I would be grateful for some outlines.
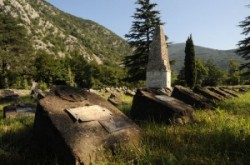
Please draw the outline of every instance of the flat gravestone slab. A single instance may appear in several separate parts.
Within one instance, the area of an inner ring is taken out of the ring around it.
[[[35,111],[30,107],[16,107],[16,112],[21,113],[30,112]]]
[[[155,122],[163,122],[169,124],[176,123],[183,124],[188,122],[189,121],[194,119],[194,109],[189,105],[179,100],[172,97],[166,95],[162,95],[157,92],[156,94],[154,90],[146,89],[138,89],[135,96],[134,95],[131,111],[131,117],[132,117],[137,120],[148,120],[148,118],[151,122],[152,118]]]
[[[131,124],[127,121],[123,119],[125,118],[117,117],[112,117],[112,118],[104,120],[100,120],[99,123],[110,133],[115,132],[120,130],[125,129],[131,126]]]
[[[15,117],[20,115],[23,116],[30,116],[35,115],[35,109],[29,106],[24,106],[12,105],[8,105],[10,106],[5,106],[3,109],[3,116],[4,118],[9,117]]]
[[[94,105],[90,106],[79,107],[75,108],[67,109],[65,110],[71,115],[77,120],[81,121],[82,122],[102,120],[107,119],[111,117],[112,117],[112,112],[110,111],[106,108],[102,107],[98,105]]]

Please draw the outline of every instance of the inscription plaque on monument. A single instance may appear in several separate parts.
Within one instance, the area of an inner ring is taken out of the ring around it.
[[[110,118],[112,116],[112,112],[110,111],[106,108],[102,107],[98,105],[95,105],[91,106],[87,106],[74,108],[68,109],[65,110],[70,113],[75,119],[80,121],[83,122],[98,120],[102,120]]]
[[[127,121],[121,118],[117,117],[112,117],[112,118],[104,120],[100,120],[99,123],[110,133],[121,130],[127,128],[131,126]]]
[[[98,105],[94,105],[90,106],[79,107],[75,108],[67,109],[65,110],[76,120],[82,122],[98,121],[105,129],[107,131],[110,133],[124,129],[129,127],[131,124],[127,121],[120,117],[114,116],[113,115],[111,111],[106,108],[102,107]]]

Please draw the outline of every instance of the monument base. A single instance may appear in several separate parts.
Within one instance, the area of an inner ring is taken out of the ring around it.
[[[161,71],[148,71],[146,74],[146,87],[149,88],[167,88],[171,89],[171,72]]]

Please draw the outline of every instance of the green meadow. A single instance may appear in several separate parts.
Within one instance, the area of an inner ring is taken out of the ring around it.
[[[143,131],[143,135],[141,143],[139,147],[125,150],[117,151],[113,157],[106,157],[104,152],[104,161],[97,164],[139,164],[143,165],[180,164],[246,164],[250,162],[249,152],[250,154],[250,92],[241,95],[237,98],[230,99],[217,103],[217,109],[213,111],[207,110],[196,110],[196,115],[197,121],[184,125],[166,125],[147,121],[139,123]],[[11,103],[6,102],[0,104],[0,164],[24,164],[28,165],[41,164],[57,164],[57,156],[38,144],[33,134],[33,127],[34,117],[3,118],[2,107]],[[119,107],[125,114],[129,114],[132,99],[128,97],[123,97],[125,104]],[[28,96],[22,98],[22,102],[35,102]]]

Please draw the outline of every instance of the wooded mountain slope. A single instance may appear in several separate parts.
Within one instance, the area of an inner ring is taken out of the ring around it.
[[[198,58],[204,61],[211,60],[221,68],[223,69],[227,69],[229,60],[233,60],[237,61],[240,63],[244,62],[244,59],[243,59],[235,53],[235,50],[220,50],[203,47],[199,46],[195,46],[195,54],[196,58]],[[176,44],[171,44],[169,47],[169,52],[170,60],[176,60],[176,65],[171,68],[179,71],[184,64],[185,52],[184,53],[185,47],[185,43],[178,43]]]
[[[0,11],[8,14],[17,19],[22,27],[23,25],[27,30],[27,34],[33,46],[35,51],[45,50],[48,53],[55,56],[61,56],[79,54],[83,55],[88,60],[94,60],[98,63],[116,63],[120,64],[124,56],[131,54],[131,49],[125,40],[106,28],[92,21],[76,17],[59,10],[50,4],[43,0],[0,0]],[[204,48],[206,47],[195,46],[196,57],[206,61],[206,60],[211,59],[220,67],[226,69],[229,60],[235,60],[241,62],[244,60],[235,54],[234,50],[225,50],[227,51]],[[169,50],[170,60],[176,60],[176,64],[171,68],[179,71],[183,65],[185,44],[181,43],[179,44],[174,44],[170,45]]]
[[[90,20],[87,20],[76,17],[61,11],[43,0],[0,0],[0,11],[8,14],[17,19],[20,23],[23,26],[27,29],[29,37],[36,51],[43,50],[52,55],[59,56],[82,54],[88,60],[95,60],[99,63],[102,63],[106,61],[111,62],[118,62],[131,51],[129,46],[126,41],[106,28]]]

